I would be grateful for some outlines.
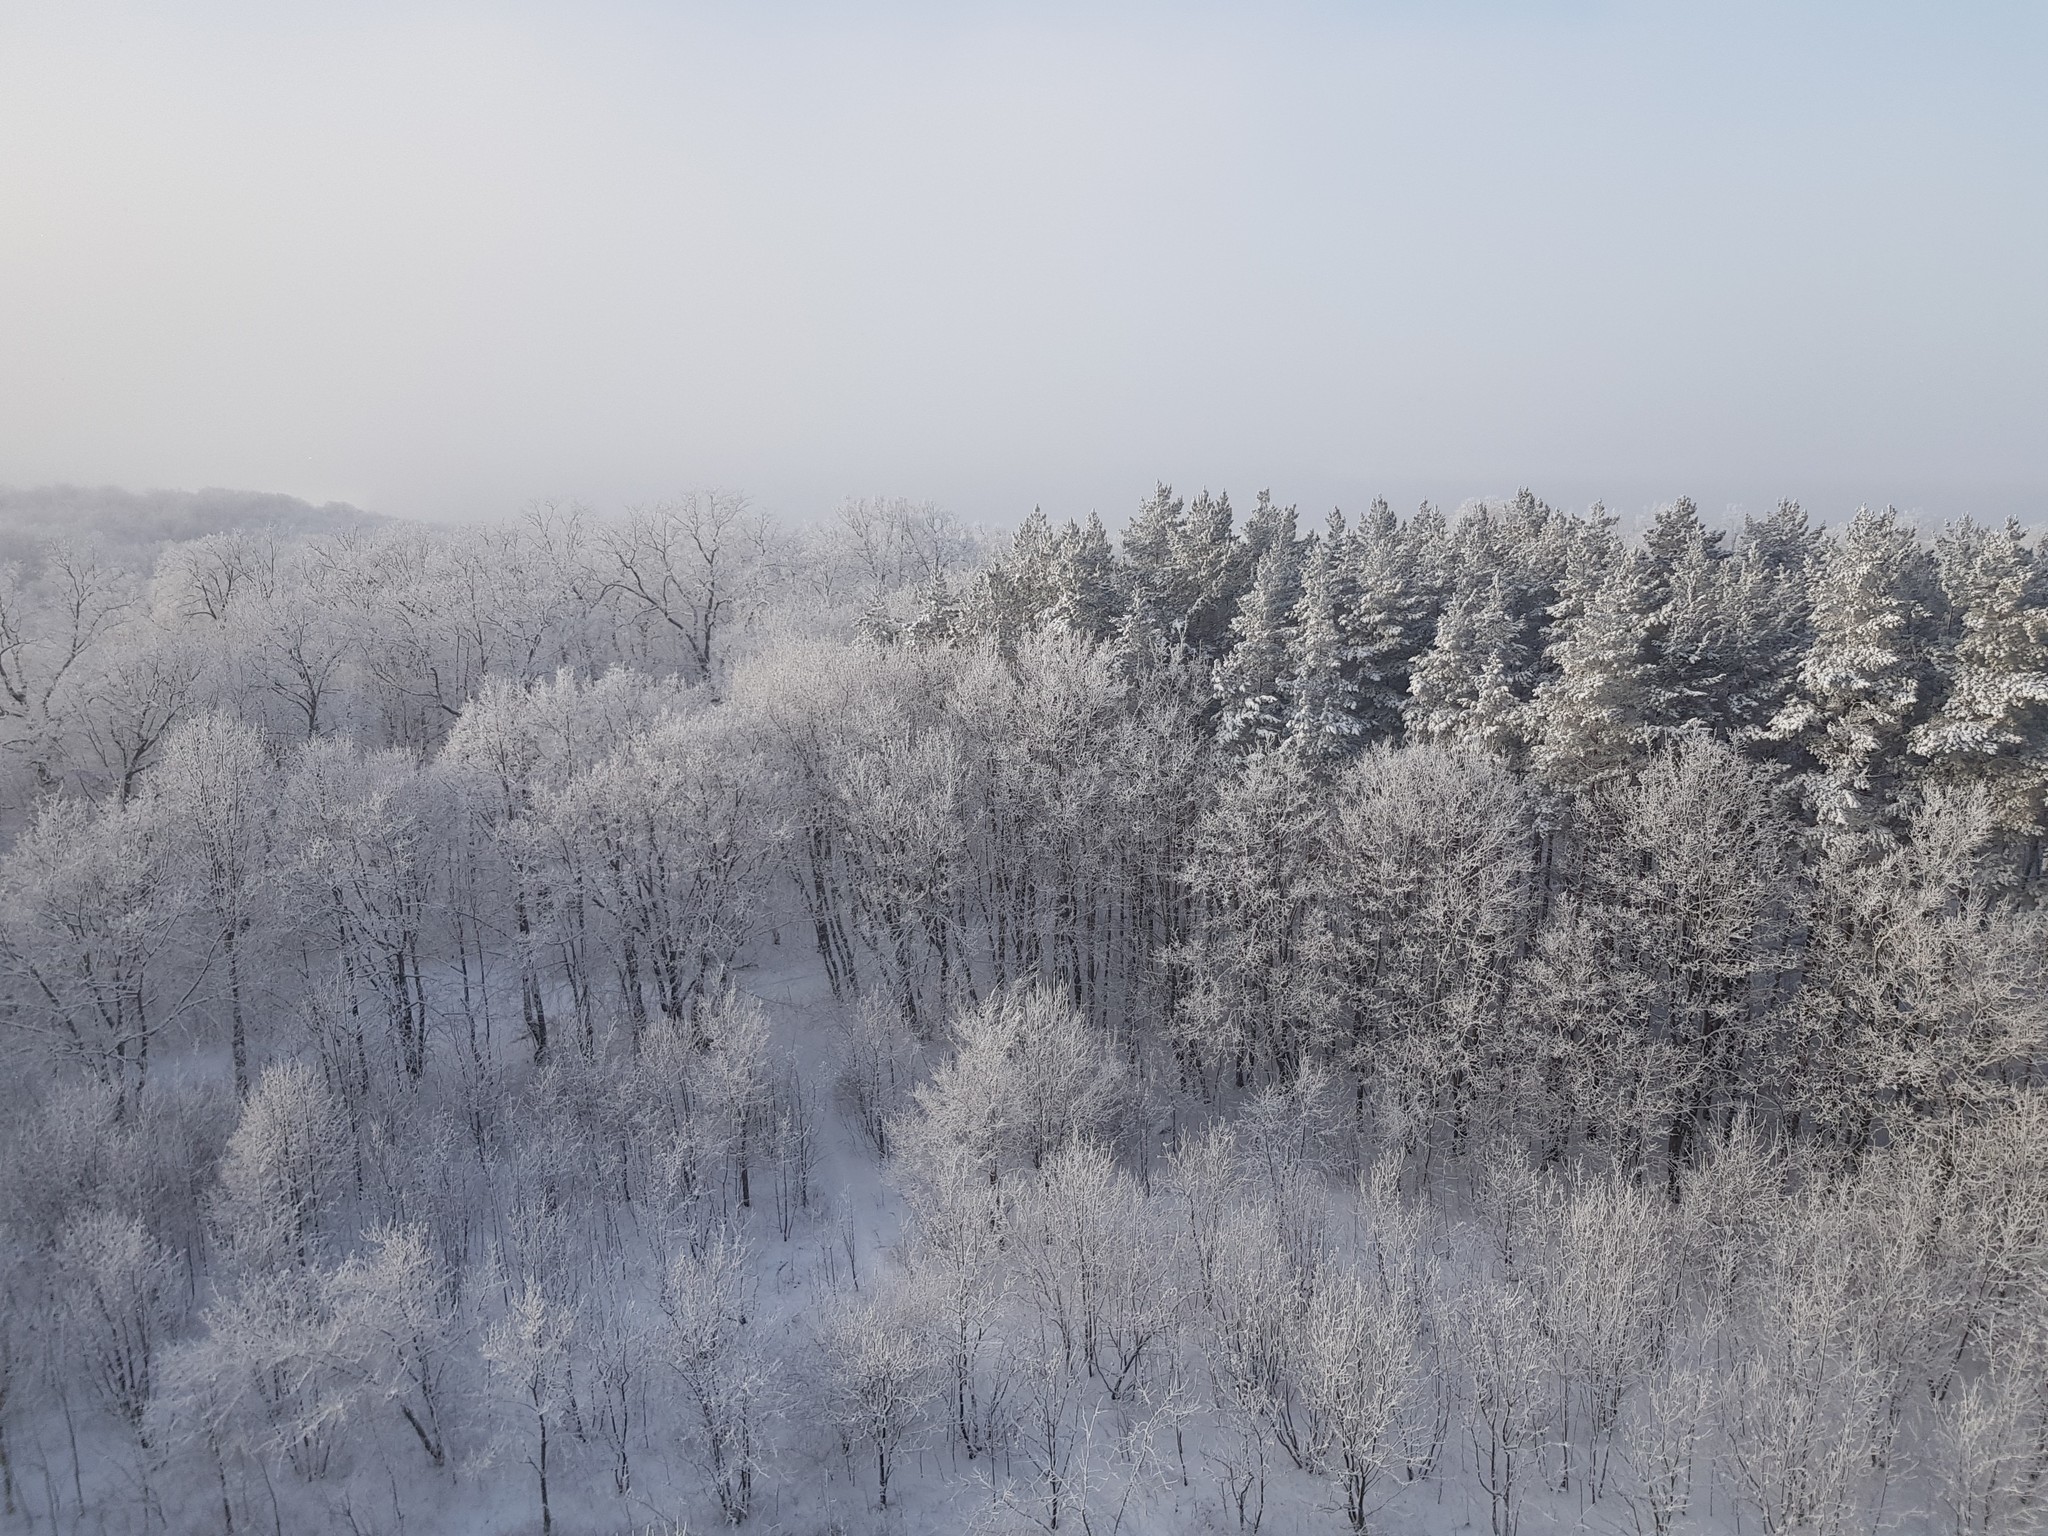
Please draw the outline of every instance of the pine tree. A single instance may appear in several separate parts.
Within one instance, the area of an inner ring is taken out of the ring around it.
[[[1170,544],[1180,597],[1179,627],[1181,643],[1197,655],[1214,659],[1226,648],[1238,603],[1255,573],[1255,564],[1233,532],[1233,516],[1227,493],[1212,499],[1205,489],[1189,507]],[[1293,537],[1292,516],[1289,508],[1285,538],[1290,544]]]
[[[1824,558],[1825,544],[1824,529],[1810,525],[1807,515],[1797,501],[1785,499],[1765,518],[1746,517],[1742,546],[1774,574],[1802,576],[1818,568]]]
[[[1127,605],[1122,635],[1127,654],[1134,656],[1184,649],[1196,656],[1213,662],[1227,646],[1231,619],[1253,569],[1234,533],[1228,495],[1213,498],[1205,491],[1187,506],[1163,482],[1127,528],[1123,539]]]
[[[1347,539],[1341,514],[1333,512],[1325,536],[1314,543],[1306,562],[1301,596],[1294,608],[1283,690],[1288,707],[1286,731],[1288,745],[1308,763],[1323,768],[1342,760],[1363,737],[1364,727],[1357,713],[1358,686],[1353,652],[1345,634],[1349,605],[1343,552]]]
[[[1376,500],[1346,545],[1342,562],[1349,605],[1342,624],[1356,679],[1356,712],[1367,733],[1389,736],[1399,731],[1414,661],[1431,642],[1450,588],[1448,531],[1440,514],[1426,502],[1404,529],[1383,500]]]
[[[905,638],[915,645],[949,645],[961,636],[965,623],[963,610],[953,595],[944,571],[939,569],[933,573],[921,596],[919,610],[904,631]]]
[[[1035,507],[1018,528],[1009,545],[977,578],[966,606],[965,622],[972,631],[993,637],[1001,648],[1008,652],[1022,635],[1041,627],[1055,607],[1059,592],[1061,547],[1042,509]]]
[[[1119,575],[1115,556],[1100,518],[1092,511],[1085,526],[1069,522],[1059,535],[1051,616],[1098,644],[1112,637],[1122,612],[1118,588]]]
[[[1498,580],[1484,587],[1460,592],[1453,598],[1438,627],[1434,641],[1414,666],[1404,718],[1408,732],[1419,740],[1477,747],[1511,757],[1523,744],[1523,705],[1514,687],[1527,673],[1520,642],[1520,626],[1508,612]]]
[[[1740,670],[1741,616],[1735,600],[1741,596],[1724,544],[1725,532],[1706,528],[1690,498],[1683,498],[1660,510],[1644,541],[1642,575],[1653,620],[1648,638],[1660,708],[1658,723],[1677,729],[1726,730],[1734,679]]]
[[[1937,781],[1988,784],[2003,826],[2039,835],[2044,783],[2048,783],[2048,572],[2016,523],[1994,532],[1965,520],[1938,540],[1937,557],[1943,591],[1958,618],[1958,630],[1946,654],[1947,695],[1937,714],[1912,732],[1911,751],[1927,761],[1927,773]]]
[[[1812,644],[1799,669],[1792,697],[1770,723],[1767,734],[1800,750],[1817,771],[1810,785],[1816,811],[1827,823],[1857,829],[1890,812],[1896,799],[1908,733],[1926,715],[1928,658],[1938,594],[1930,557],[1892,507],[1878,514],[1863,508],[1828,551],[1815,589]]]
[[[1668,585],[1674,572],[1684,563],[1702,558],[1710,560],[1723,557],[1724,531],[1707,529],[1690,497],[1680,497],[1675,502],[1659,508],[1644,539],[1644,550],[1650,576],[1660,587]]]
[[[1452,538],[1458,586],[1472,588],[1497,583],[1502,609],[1518,628],[1520,641],[1528,657],[1541,657],[1548,615],[1559,599],[1575,546],[1589,530],[1585,521],[1556,512],[1525,488],[1510,503],[1476,503],[1464,509]],[[1604,521],[1591,526],[1596,533],[1605,529]]]
[[[1537,690],[1531,709],[1535,767],[1554,783],[1579,789],[1621,776],[1642,749],[1657,713],[1657,688],[1649,651],[1655,586],[1653,557],[1626,555],[1604,570],[1589,561],[1577,572],[1564,600],[1579,610],[1563,624],[1552,645],[1550,659],[1555,670]]]
[[[1291,514],[1284,535],[1275,539],[1259,559],[1253,583],[1230,626],[1231,646],[1225,657],[1214,666],[1213,685],[1219,703],[1218,738],[1224,745],[1244,750],[1265,750],[1277,745],[1287,722],[1282,690],[1289,663],[1292,615],[1299,598],[1301,554],[1292,537]]]
[[[1798,503],[1785,499],[1767,519],[1746,518],[1737,556],[1717,566],[1719,608],[1727,629],[1731,671],[1722,684],[1722,718],[1731,737],[1746,744],[1763,744],[1767,725],[1784,706],[1795,684],[1797,671],[1812,638],[1812,586],[1824,549],[1824,532],[1811,526]]]
[[[1138,669],[1177,649],[1180,639],[1176,626],[1182,600],[1173,559],[1174,542],[1185,512],[1184,504],[1163,481],[1127,525],[1121,538],[1122,616],[1117,646],[1126,669]]]
[[[1294,506],[1281,507],[1274,501],[1270,490],[1262,490],[1258,495],[1254,509],[1247,518],[1242,533],[1243,557],[1255,571],[1257,561],[1273,548],[1281,544],[1292,543],[1297,535],[1297,512]]]

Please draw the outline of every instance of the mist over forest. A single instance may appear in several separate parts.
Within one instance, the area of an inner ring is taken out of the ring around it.
[[[2018,525],[1921,529],[1888,508],[1821,529],[1794,503],[1718,530],[1681,498],[1637,530],[1519,497],[1322,517],[1162,487],[1119,529],[1034,515],[997,537],[925,503],[870,499],[798,528],[710,492],[607,517],[554,505],[496,525],[434,527],[239,493],[0,497],[0,1527],[39,1532],[977,1532],[2006,1533],[2048,1530],[2048,872],[2048,553]]]

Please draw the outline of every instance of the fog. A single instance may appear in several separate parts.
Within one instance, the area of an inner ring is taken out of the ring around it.
[[[1866,499],[1942,516],[2035,516],[2048,489],[2048,287],[2039,280],[2048,213],[2044,14],[2034,7],[1720,6],[1708,13],[1607,6],[591,6],[8,6],[0,37],[0,484],[240,485],[415,517],[492,517],[547,495],[615,506],[697,485],[744,486],[768,511],[808,518],[855,492],[933,498],[969,519],[1010,522],[1030,508],[1123,520],[1158,478],[1322,505],[1502,494],[1526,482],[1562,505],[1603,497],[1624,513],[1687,492],[1712,514],[1795,495],[1832,522]]]

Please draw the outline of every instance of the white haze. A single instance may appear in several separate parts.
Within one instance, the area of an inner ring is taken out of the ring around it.
[[[1832,520],[1859,499],[1894,500],[1929,514],[2037,514],[2048,486],[2048,191],[2043,12],[2032,6],[1472,6],[597,6],[8,6],[0,10],[0,484],[236,485],[427,517],[498,515],[537,495],[619,503],[695,485],[745,486],[770,510],[811,516],[852,491],[935,498],[967,517],[1008,521],[1030,506],[1123,519],[1157,477],[1357,508],[1374,492],[1455,501],[1528,483],[1561,503],[1604,496],[1625,510],[1688,491],[1710,509],[1800,495]]]

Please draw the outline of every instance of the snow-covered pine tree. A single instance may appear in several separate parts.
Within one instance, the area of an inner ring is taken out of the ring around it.
[[[1187,506],[1162,483],[1126,529],[1123,541],[1129,606],[1124,629],[1129,646],[1138,651],[1181,648],[1213,662],[1225,649],[1238,598],[1252,576],[1252,566],[1232,529],[1232,513],[1227,494],[1212,498],[1206,490]]]
[[[1572,610],[1553,639],[1548,657],[1552,671],[1536,691],[1530,710],[1533,766],[1551,782],[1567,788],[1586,788],[1624,775],[1643,749],[1659,712],[1659,691],[1650,653],[1655,585],[1654,557],[1628,553],[1606,564],[1593,559],[1577,561],[1560,606]]]
[[[1219,704],[1217,739],[1228,748],[1261,752],[1277,746],[1287,724],[1282,681],[1288,675],[1292,616],[1301,591],[1300,571],[1302,553],[1293,536],[1293,516],[1290,508],[1281,530],[1274,535],[1258,561],[1252,587],[1242,600],[1230,627],[1230,650],[1214,667],[1213,686]]]
[[[1376,500],[1345,546],[1344,562],[1350,604],[1343,618],[1347,646],[1356,670],[1356,712],[1368,735],[1393,735],[1399,731],[1414,661],[1431,642],[1451,586],[1449,534],[1441,514],[1426,502],[1404,529],[1383,499]]]
[[[1746,518],[1736,557],[1715,567],[1719,582],[1717,594],[1734,668],[1721,686],[1724,726],[1735,740],[1754,746],[1767,744],[1762,731],[1788,700],[1812,635],[1812,585],[1824,552],[1824,533],[1811,525],[1798,502],[1783,499],[1766,519]]]
[[[1657,723],[1681,729],[1726,730],[1733,681],[1740,668],[1741,627],[1735,571],[1724,548],[1725,531],[1707,529],[1691,499],[1682,498],[1660,510],[1644,541],[1643,572],[1652,621],[1648,639],[1658,697]]]
[[[1163,481],[1126,525],[1121,537],[1121,619],[1117,645],[1126,668],[1141,667],[1157,655],[1174,649],[1179,641],[1173,626],[1179,591],[1172,559],[1173,539],[1186,511],[1184,504]]]
[[[1927,761],[1927,776],[1945,783],[1983,782],[1991,791],[1998,820],[2005,831],[2040,837],[2043,791],[2048,782],[2048,571],[2016,522],[1994,531],[1966,520],[1946,531],[1935,546],[1941,584],[1958,624],[1945,656],[1946,696],[1939,710],[1910,734],[1912,752]]]
[[[1764,518],[1746,517],[1741,542],[1743,549],[1757,558],[1774,574],[1804,575],[1816,569],[1824,559],[1826,542],[1824,529],[1812,524],[1801,505],[1796,500],[1784,499]]]
[[[1263,490],[1258,493],[1254,509],[1246,519],[1242,532],[1243,560],[1255,571],[1256,561],[1277,545],[1294,542],[1297,536],[1297,512],[1294,506],[1282,507],[1274,501],[1270,490]]]
[[[972,631],[993,637],[1006,653],[1024,633],[1040,627],[1055,608],[1060,590],[1061,542],[1041,508],[1035,507],[1018,528],[1009,545],[977,578],[965,606],[965,619]]]
[[[1814,594],[1813,641],[1798,672],[1793,695],[1768,725],[1769,735],[1798,749],[1814,766],[1808,789],[1817,815],[1827,824],[1859,830],[1892,812],[1899,792],[1907,734],[1926,717],[1934,619],[1940,599],[1932,559],[1893,507],[1880,513],[1861,509],[1838,541],[1829,544]]]
[[[1099,516],[1091,511],[1085,526],[1069,521],[1059,534],[1053,585],[1051,616],[1091,640],[1102,643],[1114,635],[1122,610],[1116,557]]]
[[[1286,738],[1290,748],[1312,766],[1325,769],[1343,760],[1362,739],[1365,727],[1358,714],[1357,660],[1345,632],[1355,601],[1347,555],[1348,538],[1341,512],[1332,511],[1324,536],[1314,541],[1306,558],[1301,594],[1293,612],[1283,691],[1287,706]]]
[[[1515,687],[1528,673],[1519,624],[1507,611],[1499,581],[1455,594],[1437,628],[1435,639],[1413,667],[1404,718],[1408,733],[1417,740],[1477,747],[1511,758],[1524,742],[1524,705]]]
[[[945,572],[936,569],[923,589],[917,614],[905,628],[905,639],[916,645],[947,645],[959,638],[965,625],[965,616],[961,605],[955,598]]]
[[[1724,556],[1725,531],[1707,529],[1691,497],[1680,496],[1676,501],[1658,508],[1650,529],[1645,533],[1643,549],[1652,579],[1661,586],[1669,582],[1674,571],[1689,559],[1703,555],[1709,558]]]
[[[1230,627],[1240,599],[1255,574],[1254,562],[1233,529],[1233,515],[1227,493],[1212,498],[1206,490],[1196,497],[1169,542],[1183,602],[1179,620],[1181,642],[1197,655],[1215,658],[1230,644]],[[1289,515],[1286,538],[1292,540],[1292,519]]]
[[[1529,664],[1522,699],[1537,679],[1551,609],[1557,604],[1575,546],[1592,531],[1604,530],[1604,521],[1590,528],[1584,520],[1555,511],[1524,488],[1509,502],[1472,504],[1463,511],[1451,539],[1458,588],[1477,589],[1492,581],[1498,586],[1503,612],[1516,624],[1518,645]]]

